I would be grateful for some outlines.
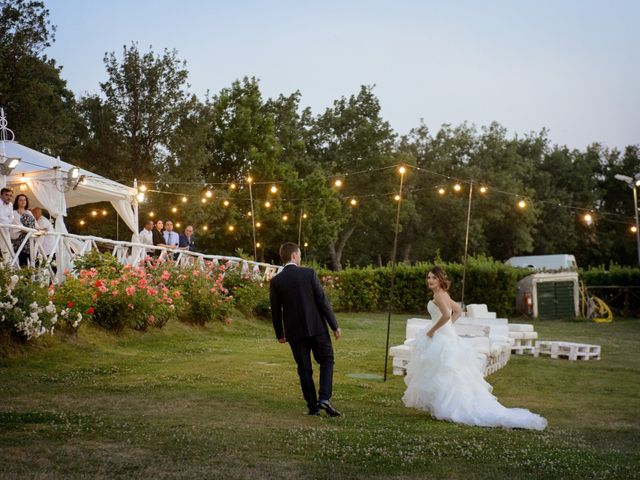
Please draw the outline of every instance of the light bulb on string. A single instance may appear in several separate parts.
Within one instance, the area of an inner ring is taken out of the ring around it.
[[[229,231],[232,232],[235,230],[235,226],[233,225],[229,225],[228,228]]]
[[[183,196],[181,200],[182,200],[182,203],[186,203],[188,200],[189,199],[185,196]]]
[[[180,228],[181,227],[181,223],[179,222],[175,224],[176,228]]]
[[[92,216],[94,217],[98,215],[98,212],[95,210],[94,209],[91,213]]]
[[[486,194],[488,190],[489,189],[485,186],[481,186],[480,189],[480,193],[482,194]]]
[[[224,200],[223,202],[223,206],[226,207],[227,207],[231,204],[230,203],[228,200]]]
[[[357,200],[354,198],[353,197],[350,201],[350,205],[352,206],[356,206],[357,204]]]
[[[213,196],[213,192],[211,190],[207,190],[205,194],[205,195],[207,198],[211,198]]]
[[[462,190],[462,186],[458,183],[454,184],[454,188],[453,186],[454,191],[459,192]]]
[[[340,179],[336,179],[334,183],[334,185],[338,188],[340,188],[343,184],[342,180]]]
[[[286,222],[288,221],[288,215],[283,215],[282,218],[283,221]]]
[[[519,200],[519,202],[517,204],[520,209],[523,209],[527,207],[527,204],[525,200]]]
[[[406,173],[406,169],[405,166],[400,166],[398,170],[398,172],[402,175],[404,175]]]
[[[107,210],[102,210],[102,215],[105,216],[109,213],[108,212]]]
[[[251,211],[248,211],[246,214],[247,217],[251,217],[252,215]]]
[[[250,176],[246,177],[246,179],[247,183],[251,184],[253,182],[253,178]]]
[[[438,189],[438,193],[439,195],[443,195],[447,192],[446,191],[443,187],[439,187]]]
[[[593,216],[589,213],[587,213],[583,215],[583,219],[586,224],[586,225],[590,226],[593,222]]]
[[[401,200],[401,196],[398,194],[397,193],[394,197],[394,200],[399,202]]]
[[[202,199],[201,197],[201,202],[202,204],[206,204],[207,200],[207,199],[203,197]]]
[[[172,213],[177,213],[178,210],[177,207],[172,207],[171,210]]]
[[[308,214],[306,213],[304,213],[302,217],[303,219],[307,219],[308,218]]]
[[[84,226],[86,222],[84,220],[80,220],[79,224],[82,226]]]
[[[270,208],[271,207],[271,203],[268,201],[267,200],[264,204],[264,205],[266,208]]]
[[[270,189],[270,191],[272,194],[276,194],[278,190],[277,186],[276,185],[272,185]]]
[[[256,248],[261,248],[261,243],[259,242],[256,243]]]
[[[262,226],[261,222],[256,222],[256,225],[255,223],[256,228],[260,228]]]
[[[235,190],[237,187],[235,183],[231,183],[229,186],[229,187],[231,190]]]
[[[304,242],[304,246],[306,249],[309,245],[309,243],[308,242]]]
[[[152,218],[156,215],[155,214],[152,210],[151,213],[150,211],[148,215],[151,219]]]
[[[634,225],[630,227],[630,231],[635,234],[637,231],[637,227]]]
[[[146,185],[142,184],[141,186],[140,184],[139,191],[142,192],[143,192],[143,193],[147,191],[147,189]]]
[[[208,225],[204,225],[203,228],[204,231],[207,231],[208,229]]]

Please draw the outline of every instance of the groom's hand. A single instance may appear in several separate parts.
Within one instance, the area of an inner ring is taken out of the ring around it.
[[[278,341],[280,343],[286,343],[286,338],[279,338]]]
[[[335,339],[338,340],[341,338],[342,334],[340,327],[333,332],[334,334]]]

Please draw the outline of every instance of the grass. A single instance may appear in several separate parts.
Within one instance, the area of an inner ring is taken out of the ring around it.
[[[405,387],[401,377],[390,376],[387,382],[354,378],[351,373],[383,374],[386,314],[339,315],[345,337],[335,344],[334,404],[345,413],[342,418],[307,417],[289,347],[276,343],[269,322],[237,320],[230,326],[217,324],[199,328],[177,323],[147,333],[129,332],[115,336],[85,325],[77,338],[56,336],[29,346],[10,349],[5,344],[0,365],[0,478],[284,478],[317,479],[354,478],[640,478],[640,351],[640,320],[623,320],[604,325],[573,322],[535,322],[541,338],[591,342],[603,345],[602,361],[575,362],[529,357],[513,357],[505,368],[488,378],[504,405],[526,407],[545,416],[550,421],[547,431],[537,432],[470,427],[432,420],[427,414],[405,408],[400,400]],[[395,316],[392,323],[392,344],[402,343],[406,316]]]

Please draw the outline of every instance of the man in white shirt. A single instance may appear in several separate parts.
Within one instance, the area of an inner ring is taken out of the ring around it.
[[[152,233],[153,227],[153,220],[147,220],[143,228],[139,234],[140,243],[153,246],[153,237]]]
[[[0,224],[14,224],[13,203],[13,191],[8,188],[2,188],[0,191]],[[11,258],[9,250],[14,248],[11,245],[10,235],[11,233],[9,229],[5,228],[0,228],[0,251],[5,262],[9,262]]]
[[[36,222],[36,229],[45,233],[44,237],[42,238],[41,243],[43,249],[47,257],[52,253],[55,247],[56,238],[52,235],[47,235],[48,232],[53,232],[53,227],[51,223],[47,218],[42,215],[42,210],[38,207],[33,207],[32,212]]]

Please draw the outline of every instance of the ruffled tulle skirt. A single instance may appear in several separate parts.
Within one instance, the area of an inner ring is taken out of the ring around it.
[[[451,323],[447,323],[430,338],[423,331],[417,338],[411,360],[408,365],[405,380],[407,388],[402,399],[406,406],[430,412],[434,418],[470,425],[490,427],[520,428],[542,430],[547,426],[546,419],[525,409],[517,408],[507,408],[501,405],[493,394],[491,385],[485,381],[474,351],[463,343],[456,333]]]

